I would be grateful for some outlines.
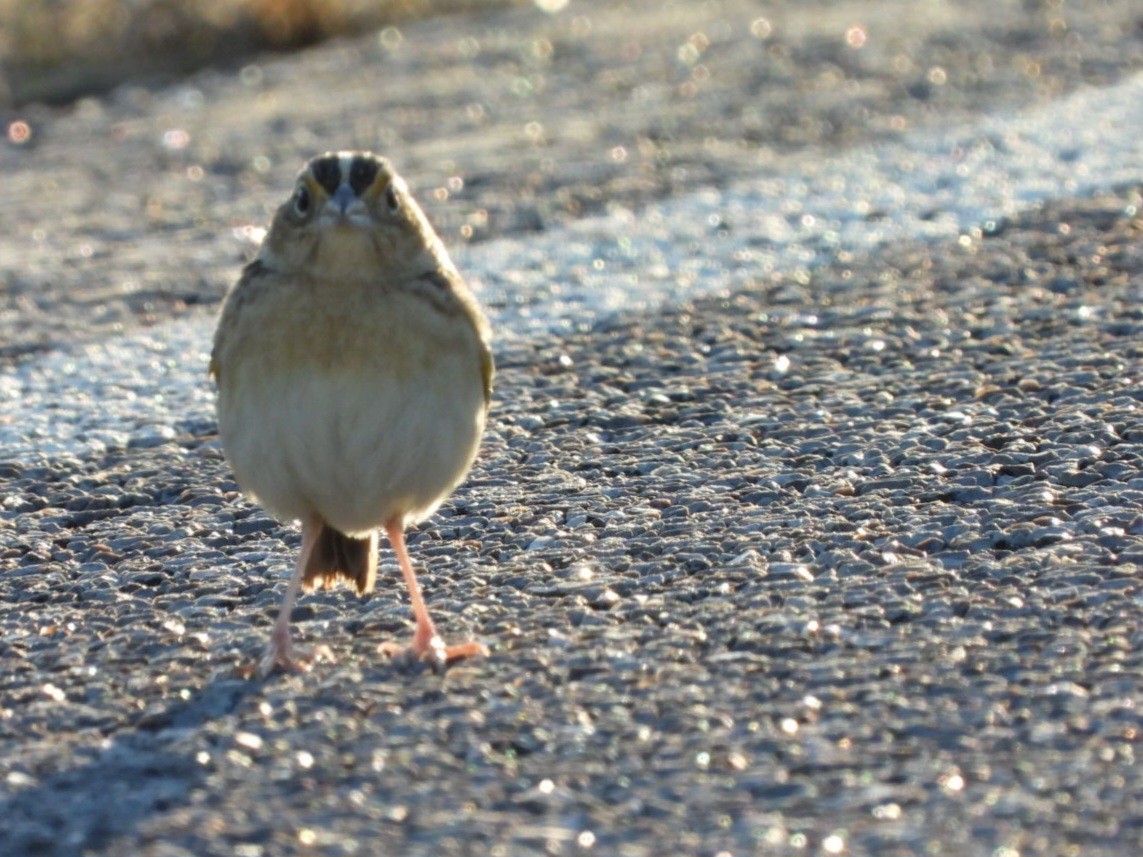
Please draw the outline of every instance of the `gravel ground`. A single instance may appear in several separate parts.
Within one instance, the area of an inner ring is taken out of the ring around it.
[[[331,642],[341,662],[259,684],[232,677],[263,641],[298,537],[237,498],[208,420],[165,442],[41,466],[5,465],[3,737],[3,854],[353,854],[380,840],[388,854],[836,853],[879,854],[1135,854],[1143,844],[1142,773],[1133,756],[1139,733],[1143,430],[1134,372],[1141,351],[1139,191],[1044,209],[976,249],[919,245],[653,317],[618,318],[586,335],[519,344],[503,353],[496,416],[477,473],[413,542],[435,612],[455,637],[474,631],[494,654],[439,676],[400,672],[374,652],[409,626],[396,575],[367,603],[343,592],[307,596],[296,615],[304,638]]]
[[[212,303],[233,275],[264,202],[276,201],[299,159],[364,103],[366,75],[346,75],[347,107],[335,113],[310,101],[376,41],[261,64],[259,110],[239,118],[249,84],[221,74],[153,94],[132,90],[42,118],[38,145],[0,152],[18,220],[0,239],[9,399],[43,366],[115,374],[119,343],[142,343],[158,385],[116,388],[114,408],[100,398],[82,432],[32,452],[10,439],[22,422],[3,409],[0,503],[0,853],[16,855],[471,855],[590,854],[1134,855],[1143,851],[1143,771],[1134,757],[1140,734],[1143,420],[1136,380],[1143,341],[1143,186],[1054,201],[961,242],[903,242],[811,269],[759,271],[737,290],[652,311],[622,313],[572,333],[501,336],[494,418],[476,471],[448,505],[410,539],[434,611],[447,637],[479,636],[493,655],[437,675],[397,668],[374,653],[411,626],[396,568],[386,554],[379,593],[364,601],[344,591],[306,596],[294,615],[303,640],[329,642],[339,662],[258,683],[235,678],[266,637],[299,535],[240,499],[218,447],[207,388],[163,404],[169,377],[201,361]],[[556,203],[593,187],[625,207],[687,188],[634,182],[642,170],[591,173],[585,151],[610,153],[609,123],[641,121],[610,99],[602,69],[544,105],[582,122],[585,136],[496,149],[497,136],[423,129],[415,80],[447,62],[409,51],[397,65],[408,87],[398,156],[429,187],[467,163],[464,188],[433,212],[454,244],[466,224],[473,240],[551,230],[585,213]],[[959,82],[946,115],[1067,92],[1093,72],[1070,59],[1050,92],[1025,75],[972,76],[986,55],[995,69],[1018,9],[1037,22],[1057,7],[992,5],[929,27],[964,49],[944,66]],[[1140,45],[1126,4],[1102,4],[1069,32],[1099,33],[1101,84],[1135,69]],[[815,142],[841,149],[882,133],[869,114],[931,121],[932,104],[903,102],[888,74],[864,121]],[[648,22],[646,42],[677,49],[696,30],[695,11],[679,8]],[[824,128],[833,102],[797,71],[765,97],[794,103],[791,81]],[[888,19],[900,4],[863,3],[819,23],[837,36],[856,20]],[[698,130],[722,104],[700,98],[671,155],[703,151]],[[402,46],[463,42],[457,20],[408,28]],[[730,181],[758,162],[711,154],[694,183]],[[521,162],[555,152],[559,162],[530,199]],[[494,19],[490,34],[520,28],[577,26],[518,12]],[[187,126],[187,147],[164,147],[161,129]],[[113,424],[122,399],[140,423],[128,432]],[[607,55],[602,12],[586,51]],[[1031,27],[1022,52],[1055,56]],[[739,120],[767,87],[741,92]],[[704,7],[725,16],[758,7],[725,3]],[[78,147],[84,122],[106,130]],[[809,32],[788,44],[825,51]],[[195,90],[219,110],[185,104]],[[508,112],[501,141],[525,114]]]

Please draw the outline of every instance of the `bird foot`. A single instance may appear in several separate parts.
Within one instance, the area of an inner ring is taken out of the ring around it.
[[[310,649],[295,647],[289,638],[282,640],[273,636],[261,659],[256,663],[239,668],[238,673],[243,678],[255,677],[265,679],[276,670],[308,672],[314,663],[320,659],[334,664],[335,659],[329,647],[323,644]]]
[[[380,645],[378,650],[380,654],[389,657],[402,666],[411,666],[417,664],[427,665],[437,673],[443,673],[448,666],[457,661],[475,657],[485,657],[489,655],[488,649],[481,643],[474,641],[449,646],[445,644],[441,637],[434,634],[426,637],[415,636],[412,645],[406,646],[391,642],[385,642]]]

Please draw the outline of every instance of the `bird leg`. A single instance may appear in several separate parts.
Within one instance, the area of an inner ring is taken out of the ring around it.
[[[258,675],[264,678],[278,668],[289,670],[307,670],[310,663],[319,657],[332,661],[333,657],[328,647],[321,645],[312,650],[300,649],[293,645],[290,628],[290,618],[308,561],[316,545],[321,529],[321,521],[316,519],[305,519],[302,523],[302,545],[295,570],[284,594],[268,645],[256,669]]]
[[[398,519],[386,525],[386,532],[396,555],[409,591],[416,624],[413,639],[407,650],[394,643],[383,643],[380,649],[382,653],[391,656],[405,653],[428,663],[438,672],[450,662],[476,656],[488,656],[488,649],[477,641],[447,646],[437,633],[429,614],[406,549],[403,531],[403,523]]]

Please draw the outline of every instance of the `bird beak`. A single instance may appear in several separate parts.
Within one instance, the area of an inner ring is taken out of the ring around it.
[[[337,190],[331,198],[331,202],[342,216],[346,216],[349,208],[357,199],[352,189],[346,184],[342,184]]]

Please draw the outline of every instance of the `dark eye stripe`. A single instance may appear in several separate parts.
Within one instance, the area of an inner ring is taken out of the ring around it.
[[[310,166],[311,175],[326,191],[331,196],[335,193],[341,182],[339,158],[335,155],[331,155],[313,160]]]
[[[443,294],[447,294],[452,292],[452,284],[448,276],[444,273],[440,271],[429,271],[422,275],[419,279],[431,285],[434,290]]]
[[[377,176],[379,165],[375,159],[358,156],[353,159],[350,167],[349,184],[354,193],[359,196],[369,187],[373,184]]]

